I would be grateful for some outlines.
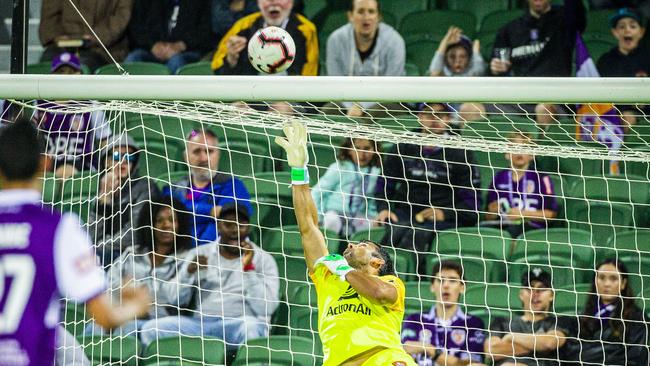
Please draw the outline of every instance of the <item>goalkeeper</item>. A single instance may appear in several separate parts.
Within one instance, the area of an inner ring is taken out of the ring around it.
[[[318,325],[324,353],[324,366],[337,365],[378,365],[415,366],[413,359],[403,350],[400,338],[400,331],[404,313],[405,286],[395,275],[392,261],[387,252],[374,242],[366,241],[349,245],[342,255],[328,253],[324,238],[318,227],[317,211],[310,192],[307,170],[307,132],[305,126],[297,121],[283,127],[287,138],[276,137],[276,142],[286,150],[292,171],[293,202],[301,236],[308,269],[316,289],[318,301]]]

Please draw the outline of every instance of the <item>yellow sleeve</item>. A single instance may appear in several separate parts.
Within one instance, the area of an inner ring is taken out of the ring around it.
[[[327,268],[327,267],[323,265],[318,265],[320,266],[315,267],[313,272],[309,274],[310,277],[315,286],[317,292],[319,292],[324,282],[331,274],[331,273]]]
[[[245,17],[237,21],[223,37],[219,42],[217,50],[214,55],[212,60],[211,67],[213,71],[215,71],[223,66],[228,51],[227,42],[229,38],[238,34],[243,30],[251,27],[254,22],[261,16],[261,12],[256,12]]]
[[[397,299],[395,303],[389,306],[390,310],[405,312],[405,286],[401,279],[395,276],[387,275],[379,278],[383,281],[392,284],[396,289],[398,294]]]
[[[304,76],[318,76],[319,56],[319,47],[316,27],[313,23],[303,16],[297,13],[297,16],[301,23],[298,27],[298,30],[305,36],[306,54],[306,61],[302,68],[301,75]]]

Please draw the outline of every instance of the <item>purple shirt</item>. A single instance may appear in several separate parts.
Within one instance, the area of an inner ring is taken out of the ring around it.
[[[535,171],[527,171],[519,181],[514,182],[512,176],[512,170],[502,170],[495,175],[488,191],[488,204],[498,200],[499,214],[506,214],[505,206],[523,210],[540,211],[545,209],[554,211],[558,210],[555,196],[553,183],[549,176],[541,174]],[[543,221],[529,221],[530,226],[542,228],[546,226]]]
[[[456,357],[462,360],[472,360],[476,362],[482,362],[483,358],[485,336],[483,323],[480,318],[464,314],[459,306],[456,312],[450,320],[439,319],[435,313],[436,309],[434,305],[429,312],[424,314],[418,313],[412,314],[406,317],[403,323],[402,336],[402,342],[411,341],[416,341],[442,349],[449,355]],[[429,366],[433,365],[431,358],[420,354],[413,356],[420,366]]]
[[[98,110],[90,112],[62,113],[71,109],[70,103],[76,102],[61,103],[37,101],[35,106],[49,110],[45,111],[39,109],[35,110],[32,119],[41,131],[44,131],[48,139],[46,152],[57,161],[65,161],[73,164],[80,169],[89,169],[96,165],[93,159],[93,153],[95,149],[94,141],[109,138],[111,131],[105,120],[103,112]],[[82,104],[74,106],[75,108],[91,106]]]
[[[55,334],[60,311],[59,297],[63,296],[77,302],[85,302],[101,293],[105,287],[103,272],[95,264],[96,260],[87,235],[79,228],[79,219],[69,214],[62,215],[41,208],[40,193],[29,190],[0,190],[0,366],[52,365],[55,357]]]

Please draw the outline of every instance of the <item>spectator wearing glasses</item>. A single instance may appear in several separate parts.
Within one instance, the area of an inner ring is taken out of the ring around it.
[[[245,206],[250,216],[252,212],[249,193],[241,180],[229,174],[219,171],[219,161],[220,153],[218,147],[218,137],[211,130],[193,130],[186,139],[185,160],[189,166],[190,176],[173,184],[172,188],[167,188],[162,192],[166,195],[170,194],[175,198],[184,203],[188,210],[194,214],[193,227],[192,232],[198,246],[217,240],[217,230],[216,221],[224,204],[237,201]]]
[[[136,172],[138,168],[138,155],[139,147],[132,138],[123,133],[120,137],[116,136],[108,146],[100,162],[100,177],[98,192],[94,207],[90,209],[89,233],[94,239],[98,254],[104,267],[108,265],[125,249],[133,245],[133,233],[132,228],[145,204],[159,197],[159,191],[155,184],[145,177],[138,176]]]

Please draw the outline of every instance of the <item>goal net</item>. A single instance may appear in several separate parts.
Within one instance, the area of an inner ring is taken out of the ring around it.
[[[580,81],[540,81],[531,89],[522,81],[506,92],[498,80],[488,80],[482,89],[453,79],[414,85],[413,90],[391,89],[394,83],[360,79],[332,86],[332,78],[271,85],[281,79],[251,83],[249,79],[178,78],[189,83],[163,97],[133,96],[134,91],[119,78],[102,79],[102,87],[93,92],[84,79],[70,78],[79,87],[56,98],[46,87],[68,79],[46,78],[36,87],[32,80],[15,92],[4,89],[3,123],[18,113],[33,119],[47,138],[49,165],[42,177],[43,205],[55,210],[76,212],[87,229],[107,274],[110,294],[119,302],[121,288],[134,283],[149,286],[154,300],[152,313],[129,328],[107,331],[94,328],[83,307],[65,299],[61,325],[76,338],[93,363],[274,364],[318,365],[322,363],[315,289],[308,277],[292,203],[289,170],[284,152],[273,142],[287,122],[298,121],[308,126],[309,176],[322,230],[330,253],[340,253],[347,243],[370,239],[386,247],[406,288],[404,338],[432,345],[454,355],[495,364],[513,353],[486,350],[483,343],[511,332],[528,332],[519,325],[523,315],[538,317],[533,329],[568,331],[557,322],[541,323],[555,316],[581,317],[567,343],[579,354],[597,344],[605,351],[618,345],[631,354],[635,347],[647,353],[645,339],[635,345],[630,331],[644,326],[642,318],[626,319],[621,337],[590,334],[584,324],[604,321],[598,303],[638,307],[640,315],[650,311],[650,241],[650,121],[641,83],[599,84]],[[481,322],[453,321],[448,335],[432,332],[428,322],[453,305]],[[253,266],[240,264],[243,256],[234,244],[212,243],[215,237],[238,238],[237,230],[256,246]],[[620,287],[607,297],[606,290],[595,285],[596,277],[613,270]],[[184,93],[200,82],[211,95],[220,81],[224,89],[208,102]],[[454,286],[441,262],[455,261],[462,269],[462,290]],[[559,359],[564,352],[530,352],[533,363]],[[235,196],[239,205],[221,217],[212,207],[222,207]],[[529,287],[552,287],[550,301],[537,291]],[[168,207],[172,206],[172,227],[163,224]],[[623,263],[624,267],[599,266],[608,260]],[[626,89],[634,98],[611,92]],[[72,344],[58,344],[59,349],[71,349]],[[242,328],[248,336],[235,337]]]

